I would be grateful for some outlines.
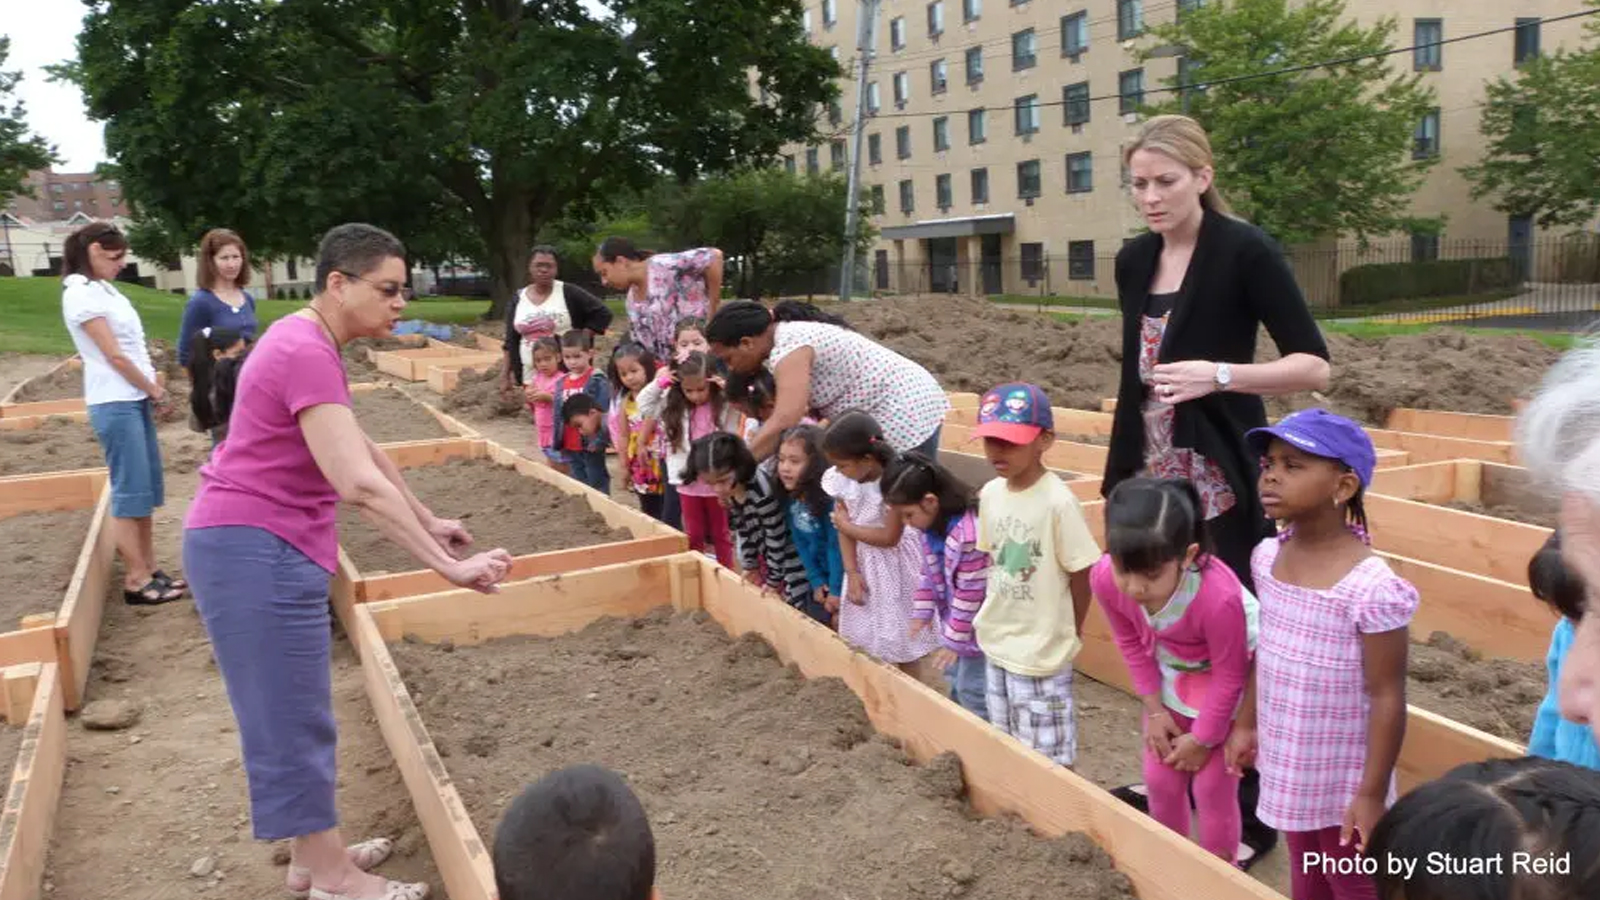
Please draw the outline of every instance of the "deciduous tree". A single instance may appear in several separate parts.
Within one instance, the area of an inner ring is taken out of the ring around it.
[[[24,103],[11,100],[21,76],[19,72],[7,71],[3,68],[9,53],[10,38],[0,36],[0,209],[25,189],[25,177],[29,172],[42,169],[58,161],[53,149],[42,137],[30,134],[26,120]]]

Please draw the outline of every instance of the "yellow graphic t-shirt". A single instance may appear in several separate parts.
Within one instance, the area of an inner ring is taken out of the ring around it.
[[[1037,483],[1022,491],[1012,491],[1003,477],[992,480],[980,490],[978,548],[991,555],[986,598],[973,623],[977,641],[990,661],[1011,673],[1033,677],[1051,676],[1069,666],[1081,647],[1067,575],[1091,568],[1101,555],[1078,501],[1058,476],[1047,471]]]

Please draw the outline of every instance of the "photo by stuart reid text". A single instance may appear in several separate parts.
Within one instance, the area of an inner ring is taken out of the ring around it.
[[[1305,853],[1304,865],[1307,872],[1319,872],[1330,875],[1376,875],[1380,872],[1405,879],[1420,873],[1435,876],[1443,875],[1476,876],[1513,874],[1536,875],[1566,875],[1571,873],[1570,854],[1538,854],[1519,851],[1507,855],[1463,856],[1437,851],[1420,858],[1389,856],[1382,858],[1370,856],[1336,857],[1319,853]]]

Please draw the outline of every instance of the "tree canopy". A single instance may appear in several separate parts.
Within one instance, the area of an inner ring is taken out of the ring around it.
[[[23,192],[27,173],[48,167],[58,161],[53,149],[42,137],[30,134],[27,126],[24,105],[20,100],[12,101],[16,86],[21,78],[20,72],[3,70],[9,54],[10,38],[0,36],[0,207],[4,207],[12,198]]]
[[[391,228],[427,259],[466,253],[486,261],[498,304],[522,281],[527,247],[542,225],[570,210],[587,212],[664,174],[685,180],[772,156],[783,143],[811,135],[818,107],[835,96],[836,63],[804,39],[798,0],[305,0],[153,0],[96,5],[86,19],[77,63],[66,72],[83,87],[92,117],[106,120],[106,147],[122,168],[126,193],[143,215],[159,219],[169,232],[197,236],[207,228],[225,224],[268,253],[310,253],[322,231],[342,221],[364,220]]]
[[[1397,21],[1388,17],[1367,28],[1345,17],[1344,0],[1235,0],[1185,9],[1175,22],[1150,27],[1141,55],[1149,59],[1151,49],[1176,47],[1183,56],[1178,76],[1167,80],[1168,86],[1205,85],[1202,89],[1166,94],[1149,108],[1156,112],[1186,112],[1206,127],[1214,150],[1219,189],[1241,215],[1289,245],[1342,234],[1361,239],[1436,225],[1409,215],[1411,196],[1437,158],[1430,153],[1414,159],[1414,139],[1419,121],[1434,105],[1433,93],[1413,73],[1394,74],[1397,61],[1409,64],[1409,56],[1371,58],[1322,66],[1317,63],[1371,55],[1391,49]],[[1312,65],[1308,70],[1222,83],[1229,79]]]

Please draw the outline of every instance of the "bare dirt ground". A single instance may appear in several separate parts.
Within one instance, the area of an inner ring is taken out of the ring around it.
[[[62,357],[26,354],[2,354],[0,358],[0,397],[6,396],[16,386],[29,379],[46,373],[61,362]]]
[[[1487,657],[1443,631],[1434,631],[1425,642],[1412,643],[1408,667],[1407,702],[1507,740],[1525,743],[1529,738],[1535,713],[1547,689],[1547,673],[1544,664]]]
[[[34,512],[0,518],[0,546],[5,548],[0,558],[0,583],[8,586],[0,593],[0,631],[15,630],[23,616],[40,613],[54,614],[60,607],[93,518],[91,509],[47,512]]]

